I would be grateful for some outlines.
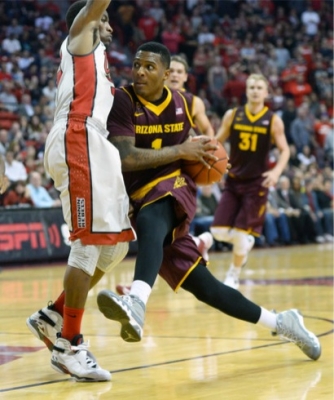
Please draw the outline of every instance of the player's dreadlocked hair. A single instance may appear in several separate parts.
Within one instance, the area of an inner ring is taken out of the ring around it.
[[[87,3],[87,0],[80,0],[74,3],[69,7],[65,17],[68,30],[70,29],[72,25],[74,20],[81,10],[81,9],[85,7]]]
[[[170,53],[166,46],[156,42],[147,42],[140,46],[137,50],[137,52],[141,51],[150,52],[161,55],[161,60],[166,69],[169,69],[170,65],[171,57]]]

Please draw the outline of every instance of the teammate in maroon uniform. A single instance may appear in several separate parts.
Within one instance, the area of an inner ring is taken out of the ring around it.
[[[230,163],[232,167],[229,171],[222,197],[216,210],[211,230],[215,240],[233,243],[233,259],[224,283],[236,289],[239,287],[239,275],[247,260],[248,254],[254,244],[254,236],[260,236],[264,221],[267,198],[268,188],[276,184],[289,159],[289,149],[284,132],[284,126],[281,118],[269,110],[264,104],[265,100],[268,95],[268,83],[265,77],[259,74],[253,74],[248,77],[246,90],[247,102],[245,106],[229,110],[223,118],[221,126],[216,136],[223,144],[228,138],[230,142]],[[275,143],[280,152],[279,158],[274,168],[268,171],[268,158],[272,143]]]
[[[198,133],[212,137],[214,136],[214,131],[210,122],[206,114],[206,109],[203,100],[199,97],[185,90],[184,86],[188,78],[188,73],[189,67],[187,62],[185,58],[174,54],[171,58],[170,70],[170,74],[166,82],[167,86],[171,89],[181,91],[184,95],[187,100],[190,111]]]
[[[109,116],[108,128],[110,133],[110,139],[120,151],[126,185],[134,210],[134,218],[138,239],[138,253],[135,268],[134,278],[129,295],[120,296],[108,290],[101,291],[98,295],[98,307],[106,317],[121,323],[121,336],[125,341],[134,342],[142,339],[146,305],[158,272],[174,290],[183,288],[205,303],[229,315],[255,324],[258,323],[295,342],[308,357],[315,359],[320,357],[321,347],[317,337],[305,328],[300,314],[294,309],[275,314],[249,301],[239,292],[218,281],[209,271],[194,242],[188,233],[189,222],[195,213],[196,195],[194,184],[188,176],[182,173],[179,160],[186,155],[179,151],[185,144],[191,122],[187,106],[179,92],[172,92],[163,85],[169,73],[170,55],[167,48],[159,43],[149,42],[139,47],[135,55],[132,71],[134,85],[116,91],[114,106]],[[190,150],[197,142],[186,143]],[[200,147],[204,146],[205,141],[200,140]]]

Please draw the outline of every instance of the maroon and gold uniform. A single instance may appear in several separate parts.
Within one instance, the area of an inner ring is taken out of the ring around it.
[[[184,89],[183,89],[181,90],[180,90],[185,99],[187,103],[188,108],[190,112],[190,114],[194,119],[194,109],[195,105],[194,101],[195,97],[192,93],[189,92]],[[196,124],[192,126],[193,130],[196,134],[197,135],[202,135],[202,133],[199,129],[197,125]]]
[[[233,227],[247,232],[256,236],[260,235],[262,230],[265,214],[268,190],[262,186],[263,179],[262,174],[269,169],[268,158],[272,143],[271,130],[272,121],[274,113],[265,107],[257,115],[252,115],[246,106],[235,109],[230,131],[229,139],[231,147],[230,158],[230,162],[232,166],[227,177],[224,191],[220,202],[216,210],[214,220],[212,226],[221,227]]]
[[[140,171],[124,172],[124,181],[134,209],[134,227],[136,214],[141,208],[166,196],[172,196],[175,200],[175,209],[179,224],[173,232],[173,242],[164,248],[164,258],[159,274],[164,277],[173,289],[177,289],[189,273],[202,259],[195,243],[188,233],[190,222],[196,213],[196,187],[193,181],[181,171],[181,162],[177,161],[165,165]],[[135,138],[135,146],[139,148],[154,149],[180,144],[188,138],[190,128],[194,126],[186,99],[183,94],[177,91],[173,91],[165,87],[164,91],[165,99],[158,105],[148,102],[135,94],[133,86],[129,85],[120,89],[116,89],[114,106],[109,116],[108,125],[110,136],[130,136]]]

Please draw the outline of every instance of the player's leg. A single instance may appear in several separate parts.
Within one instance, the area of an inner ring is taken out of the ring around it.
[[[79,267],[68,267],[64,278],[65,300],[62,332],[58,336],[53,348],[51,362],[52,367],[57,371],[63,373],[68,373],[77,380],[82,381],[101,381],[110,380],[111,376],[109,371],[101,369],[92,354],[87,350],[87,346],[83,341],[83,337],[80,332],[81,328],[81,321],[87,296],[89,289],[95,285],[104,274],[112,269],[123,260],[128,251],[128,243],[124,241],[113,246],[83,246],[79,240],[73,243],[69,259],[69,265],[74,265]],[[91,265],[98,265],[98,271],[96,274],[96,267],[92,268]]]
[[[242,204],[242,197],[240,193],[238,193],[238,187],[233,180],[227,178],[226,186],[218,205],[214,216],[214,220],[210,229],[211,233],[216,241],[229,243],[233,245],[232,254],[232,260],[226,278],[226,283],[235,288],[238,288],[239,284],[238,278],[239,274],[239,270],[235,268],[235,265],[241,265],[244,257],[235,252],[236,244],[240,249],[240,244],[237,240],[241,238],[235,227],[235,222]]]
[[[233,229],[226,232],[226,228],[217,226],[219,221],[219,214],[215,215],[215,220],[211,231],[215,239],[229,235],[233,244],[232,257],[232,262],[226,276],[224,283],[236,289],[239,287],[239,277],[242,269],[246,264],[250,250],[253,248],[255,241],[254,237],[248,233],[250,232],[261,233],[264,220],[267,198],[267,190],[261,186],[261,181],[257,182],[252,181],[238,186],[234,191],[230,191],[226,194],[228,209],[232,210],[234,216]],[[238,199],[237,206],[232,204],[236,197]]]
[[[232,262],[228,271],[227,272],[226,277],[224,281],[225,284],[235,289],[239,289],[239,277],[241,273],[242,268],[246,265],[248,257],[249,251],[253,248],[255,241],[254,237],[246,232],[234,230],[234,243],[232,251]]]
[[[159,271],[162,261],[164,244],[172,239],[172,233],[178,222],[175,210],[175,201],[171,195],[146,205],[140,209],[136,219],[136,228],[138,244],[138,249],[135,267],[134,279],[128,295],[120,296],[108,290],[104,290],[99,293],[97,300],[100,311],[109,319],[117,321],[121,323],[121,336],[125,341],[134,342],[141,340],[144,322],[146,304]]]
[[[83,341],[83,337],[81,333],[81,323],[84,312],[84,308],[91,282],[91,279],[94,274],[101,250],[101,246],[83,245],[80,240],[76,240],[72,244],[64,280],[65,302],[63,310],[63,327],[54,344],[51,359],[51,364],[52,368],[61,373],[68,373],[78,381],[97,381],[110,380],[111,376],[109,371],[101,369],[92,354],[87,350],[87,346]]]
[[[195,243],[197,247],[203,258],[207,261],[209,260],[209,255],[208,253],[213,244],[213,237],[211,233],[209,232],[205,232],[197,236],[190,235]],[[131,285],[121,284],[117,284],[116,287],[116,292],[120,295],[130,295]]]
[[[54,304],[49,304],[49,306],[33,314],[27,321],[27,325],[34,335],[44,341],[50,351],[54,350],[52,354],[52,367],[60,373],[69,373],[77,380],[88,380],[97,381],[110,379],[110,373],[100,368],[96,362],[93,355],[87,350],[87,346],[83,342],[82,334],[74,332],[80,331],[81,319],[82,315],[78,308],[70,308],[64,304],[66,289],[66,287],[77,285],[77,289],[82,293],[86,293],[86,283],[81,285],[80,270],[83,273],[86,281],[87,271],[72,267],[68,267],[64,282],[65,290],[59,297]],[[79,246],[79,253],[86,254],[92,252],[97,254],[98,261],[92,255],[92,261],[98,263],[93,275],[89,280],[89,289],[96,285],[106,272],[108,272],[121,262],[127,254],[128,248],[128,242],[122,242],[112,246]],[[63,327],[63,320],[66,324],[69,310],[71,312],[68,326],[70,330],[67,334]],[[77,254],[73,253],[68,262],[79,265],[81,261],[76,261]],[[74,304],[81,304],[87,296],[80,296],[81,300],[77,303],[75,298]],[[76,358],[74,365],[72,359],[74,354]],[[74,315],[76,324],[72,324]],[[77,326],[76,331],[70,331]],[[70,362],[71,368],[67,367]]]
[[[305,328],[303,319],[299,312],[293,309],[276,314],[265,309],[257,305],[245,297],[238,291],[218,281],[204,265],[200,264],[191,271],[180,287],[190,292],[199,300],[207,304],[232,317],[252,323],[261,325],[269,329],[280,336],[284,339],[294,342],[308,357],[315,360],[319,358],[321,353],[321,346],[319,341],[316,336]]]
[[[36,312],[29,317],[26,322],[29,329],[37,338],[43,341],[50,351],[53,351],[53,346],[57,338],[57,333],[61,332],[63,324],[63,318],[65,299],[65,291],[64,290],[54,302],[50,301],[47,307],[45,307]],[[105,273],[110,271],[124,259],[128,251],[128,242],[121,242],[113,246],[101,246],[101,251],[99,259],[93,275],[90,282],[89,289],[93,288],[101,279],[105,274]]]

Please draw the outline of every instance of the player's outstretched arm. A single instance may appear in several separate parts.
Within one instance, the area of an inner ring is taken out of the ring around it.
[[[194,141],[188,140],[178,145],[168,146],[158,149],[146,149],[135,147],[135,138],[124,136],[113,136],[108,139],[112,142],[119,151],[122,162],[122,171],[137,171],[160,166],[182,159],[201,161],[206,167],[210,167],[206,160],[211,160],[216,161],[218,158],[207,151],[218,149],[216,145],[209,143],[211,138],[203,137],[199,140]]]
[[[86,5],[81,10],[71,25],[69,32],[69,38],[70,38],[68,47],[71,52],[76,55],[84,55],[92,51],[99,42],[100,41],[99,30],[99,24],[104,14],[111,2],[111,0],[87,0]]]
[[[223,144],[229,138],[230,134],[230,130],[233,119],[234,113],[235,113],[235,109],[229,109],[225,114],[222,120],[222,122],[219,128],[215,137],[215,138]]]

